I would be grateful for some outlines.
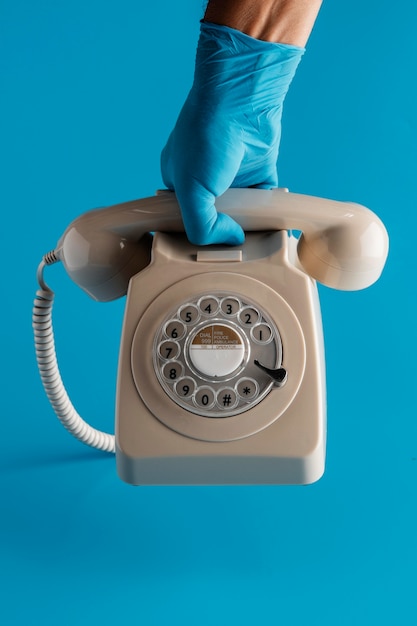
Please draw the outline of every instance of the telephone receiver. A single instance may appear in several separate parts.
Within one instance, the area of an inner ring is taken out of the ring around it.
[[[282,190],[230,189],[215,201],[217,210],[227,214],[237,221],[246,232],[257,231],[298,230],[302,232],[297,248],[298,260],[304,271],[317,281],[329,287],[345,290],[358,290],[368,287],[378,279],[384,266],[388,250],[388,236],[383,223],[372,211],[358,204],[340,202],[287,192]],[[67,229],[58,243],[57,253],[71,278],[93,298],[102,302],[125,296],[130,278],[149,264],[152,240],[147,234],[151,231],[184,232],[179,206],[174,193],[167,191],[155,196],[89,212],[77,218]]]
[[[247,234],[243,246],[195,246],[186,239],[179,205],[173,192],[162,190],[154,196],[88,212],[73,220],[53,251],[45,256],[38,270],[39,289],[34,307],[33,322],[38,363],[45,390],[59,419],[72,434],[89,445],[115,453],[119,477],[132,484],[306,484],[316,481],[324,472],[326,429],[324,346],[316,281],[334,289],[357,290],[371,286],[381,275],[388,253],[388,236],[381,219],[362,205],[291,193],[286,190],[230,189],[216,200],[216,209],[234,218]],[[119,362],[116,407],[116,437],[92,428],[77,414],[63,387],[56,361],[51,321],[53,293],[42,278],[45,266],[61,260],[70,278],[96,301],[108,301],[127,295]],[[299,240],[291,235],[290,230],[302,231]]]

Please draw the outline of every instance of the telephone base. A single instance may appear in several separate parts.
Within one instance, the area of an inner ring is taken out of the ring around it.
[[[156,421],[152,424],[143,425],[142,433],[144,440],[135,457],[127,456],[117,445],[116,450],[117,468],[118,474],[122,480],[133,485],[305,485],[313,483],[320,479],[325,470],[325,435],[324,428],[325,416],[324,412],[309,415],[312,423],[311,428],[299,433],[298,441],[295,440],[293,429],[297,427],[298,418],[306,408],[295,402],[293,408],[263,431],[242,440],[217,443],[188,440],[185,445],[184,437],[170,430]],[[287,441],[292,448],[292,455],[285,455],[282,450],[283,439]]]
[[[118,452],[118,474],[126,482],[136,486],[141,485],[167,486],[178,485],[186,486],[221,485],[305,485],[313,483],[320,479],[324,472],[324,450],[318,450],[311,457],[302,461],[296,458],[290,459],[255,456],[233,456],[187,457],[177,458],[159,457],[129,461]]]
[[[116,450],[117,470],[121,479],[133,485],[209,485],[308,484],[319,480],[325,469],[326,414],[324,352],[320,310],[316,283],[297,266],[296,240],[285,231],[264,233],[248,233],[240,254],[228,258],[221,246],[209,248],[203,256],[183,235],[157,233],[153,245],[151,265],[130,280],[122,338],[119,365],[116,414]],[[267,372],[283,367],[288,375],[283,386],[275,386]],[[257,360],[264,365],[263,369],[256,366]]]

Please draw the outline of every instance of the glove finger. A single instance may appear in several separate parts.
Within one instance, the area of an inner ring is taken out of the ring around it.
[[[240,187],[242,188],[247,187],[263,189],[270,189],[278,186],[278,175],[275,161],[268,166],[263,165],[261,168],[256,169],[254,168],[246,172],[238,174],[233,182],[232,187]]]

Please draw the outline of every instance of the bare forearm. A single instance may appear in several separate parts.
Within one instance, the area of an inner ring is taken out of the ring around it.
[[[237,29],[257,39],[273,42],[289,44],[305,47],[323,0],[210,0],[204,18],[207,21]]]

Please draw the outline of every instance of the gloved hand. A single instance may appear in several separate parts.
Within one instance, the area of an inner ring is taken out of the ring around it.
[[[296,46],[260,41],[232,28],[202,22],[198,46],[193,85],[161,156],[162,179],[168,188],[175,191],[181,208],[185,230],[189,240],[198,245],[218,243],[237,245],[244,241],[243,229],[231,218],[216,211],[213,201],[230,187],[247,187],[272,188],[278,186],[277,161],[281,130],[282,104],[304,50]]]

